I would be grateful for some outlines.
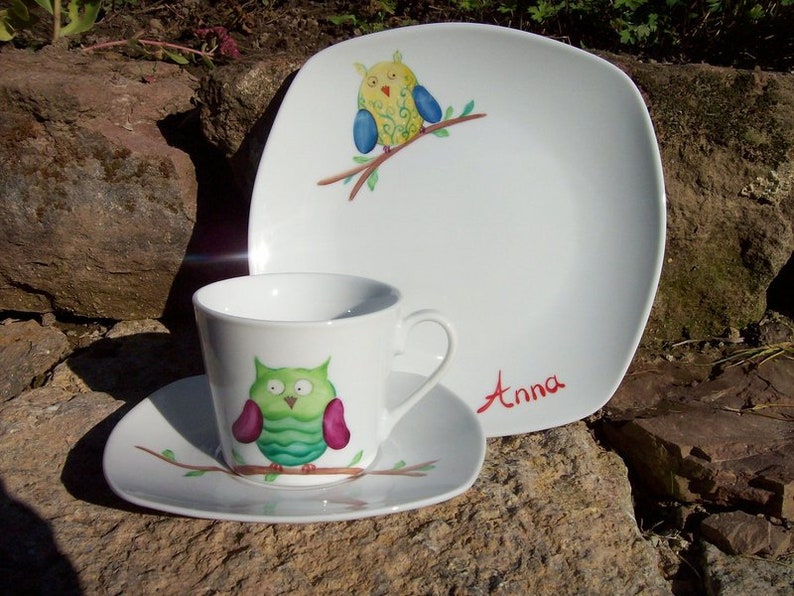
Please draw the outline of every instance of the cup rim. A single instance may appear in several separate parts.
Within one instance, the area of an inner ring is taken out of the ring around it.
[[[398,308],[402,300],[402,294],[395,286],[377,279],[359,275],[328,272],[266,272],[261,273],[241,275],[222,279],[206,284],[195,291],[192,297],[192,301],[196,314],[201,313],[231,322],[237,322],[247,324],[258,324],[272,326],[299,327],[341,325],[351,324],[370,318],[379,317],[392,310]],[[299,320],[293,320],[270,318],[260,318],[233,314],[219,310],[202,302],[201,294],[208,292],[212,288],[248,278],[265,278],[292,277],[323,278],[329,279],[335,278],[361,282],[381,287],[384,291],[384,295],[390,295],[395,298],[389,305],[370,312],[343,317]]]

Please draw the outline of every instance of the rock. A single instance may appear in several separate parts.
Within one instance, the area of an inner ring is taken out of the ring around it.
[[[750,555],[761,554],[779,556],[786,552],[792,545],[791,532],[783,528],[772,524],[762,517],[751,515],[741,511],[734,511],[711,515],[701,522],[700,530],[702,537],[728,554],[745,554]]]
[[[238,181],[246,196],[250,196],[259,161],[268,133],[293,74],[298,70],[308,56],[300,55],[273,55],[254,62],[239,62],[217,68],[203,79],[198,92],[201,103],[201,123],[204,136],[229,159]]]
[[[106,392],[69,390],[51,385],[29,391],[0,407],[0,462],[10,505],[2,509],[9,514],[0,524],[22,529],[49,528],[50,532],[32,532],[26,540],[27,554],[13,554],[16,575],[52,592],[67,593],[77,586],[85,593],[193,592],[202,590],[243,593],[261,592],[337,593],[351,588],[364,593],[553,593],[561,590],[570,593],[669,594],[655,549],[642,538],[633,515],[630,486],[621,459],[598,446],[582,422],[540,433],[490,440],[485,466],[473,488],[448,502],[414,511],[347,522],[299,525],[248,524],[183,518],[133,507],[111,494],[100,473],[102,450],[112,427],[137,400],[140,375],[132,374],[125,404]],[[13,552],[21,534],[0,533],[0,553]],[[0,590],[8,591],[9,576],[0,576]],[[161,382],[166,379],[155,371],[151,374]]]
[[[0,326],[0,370],[4,371],[0,384],[0,401],[13,399],[37,381],[43,380],[43,376],[53,368],[69,350],[69,343],[65,335],[55,327],[44,327],[33,321],[22,321],[4,320]]]
[[[759,559],[742,556],[730,556],[723,553],[717,548],[708,544],[703,544],[704,581],[706,592],[709,596],[746,596],[750,594],[763,594],[767,596],[790,595],[794,586],[794,557],[790,556],[780,561]]]
[[[669,374],[656,374],[656,367],[626,378],[621,388],[623,409],[617,419],[602,421],[605,439],[621,454],[646,488],[659,497],[763,512],[776,517],[794,520],[794,462],[790,457],[794,444],[791,428],[790,408],[794,405],[794,360],[778,357],[756,368],[736,366],[725,370],[714,378],[692,386],[671,384]],[[632,419],[625,394],[633,392],[635,402],[651,401],[653,408],[642,407],[637,412],[643,417]]]
[[[192,109],[193,80],[175,65],[111,60],[52,47],[40,52],[8,50],[0,51],[0,99],[5,107],[0,114],[0,207],[4,213],[0,226],[0,310],[44,312],[55,311],[93,318],[140,318],[161,316],[173,281],[190,240],[196,214],[196,177],[190,156],[169,144],[161,130],[169,120]]]
[[[119,322],[85,349],[71,356],[54,368],[50,385],[74,393],[97,391],[107,393],[119,399],[130,400],[142,399],[161,386],[183,377],[201,373],[203,369],[200,351],[195,337],[191,334],[172,334],[157,320]]]
[[[794,244],[794,147],[794,75],[690,65],[675,66],[643,63],[624,57],[610,57],[634,79],[646,99],[660,145],[668,200],[666,257],[657,297],[645,336],[675,340],[683,335],[697,338],[716,335],[727,326],[741,328],[760,319],[767,307],[767,291],[791,257]],[[778,288],[777,295],[783,298],[775,307],[783,311],[794,310],[793,287],[789,279],[787,288]]]

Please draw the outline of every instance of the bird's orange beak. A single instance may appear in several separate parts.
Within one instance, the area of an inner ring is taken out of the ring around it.
[[[381,91],[388,97],[390,97],[390,87],[387,85],[383,85],[385,86],[381,87]]]

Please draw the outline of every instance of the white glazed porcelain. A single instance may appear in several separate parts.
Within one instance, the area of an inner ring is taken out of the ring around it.
[[[381,443],[388,437],[394,425],[436,385],[446,369],[455,350],[455,339],[451,324],[438,311],[422,310],[406,315],[401,311],[402,297],[396,288],[377,281],[354,276],[314,273],[287,273],[238,277],[219,281],[197,290],[193,299],[206,371],[212,393],[223,456],[228,466],[250,481],[270,487],[314,486],[341,481],[362,472],[375,460]],[[394,355],[404,352],[407,339],[414,326],[430,322],[446,337],[447,351],[421,385],[405,392],[400,403],[386,407],[386,383],[393,366]]]
[[[280,107],[261,160],[252,199],[249,233],[249,261],[251,273],[322,270],[382,278],[404,291],[407,311],[430,303],[454,321],[459,340],[457,358],[443,381],[476,412],[488,436],[528,432],[564,424],[588,415],[607,403],[628,367],[649,314],[661,268],[665,228],[665,204],[661,164],[650,119],[638,90],[624,73],[602,59],[560,43],[515,30],[475,24],[438,24],[391,30],[343,42],[313,56],[296,75]],[[430,93],[443,111],[441,122],[424,122],[424,131],[385,152],[381,146],[361,154],[353,140],[354,123],[359,119],[359,90],[365,107],[374,97],[394,99],[414,83],[404,72],[408,67],[424,92],[413,101],[419,106]],[[420,329],[412,340],[413,356],[398,363],[401,371],[430,371],[446,348],[442,336]],[[390,73],[410,82],[402,89],[389,83]]]
[[[474,413],[462,401],[440,384],[398,423],[382,446],[379,457],[364,474],[346,482],[323,488],[291,489],[264,489],[241,480],[226,468],[220,456],[212,403],[206,377],[198,376],[180,380],[159,390],[129,411],[113,430],[106,444],[103,462],[104,474],[112,490],[123,499],[142,506],[187,516],[242,521],[296,523],[347,520],[404,511],[441,502],[462,493],[472,485],[481,467],[485,451],[485,439]],[[396,372],[390,379],[389,400],[399,399],[423,380],[420,376]]]

